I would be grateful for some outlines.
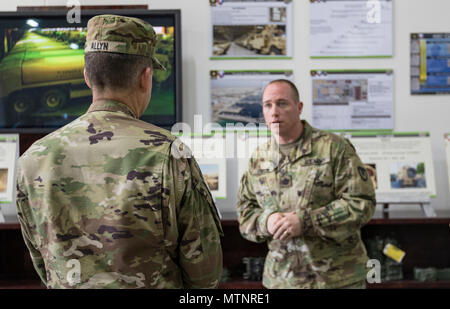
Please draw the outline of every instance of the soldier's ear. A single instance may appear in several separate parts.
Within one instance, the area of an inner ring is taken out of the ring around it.
[[[147,91],[149,86],[151,86],[152,78],[152,70],[149,66],[142,71],[142,72],[140,76],[140,88],[144,90],[145,91]]]
[[[91,85],[87,77],[87,73],[85,67],[83,71],[84,75],[84,78],[86,83],[88,87],[92,89]]]
[[[299,101],[298,104],[299,112],[301,115],[303,107],[303,102]]]

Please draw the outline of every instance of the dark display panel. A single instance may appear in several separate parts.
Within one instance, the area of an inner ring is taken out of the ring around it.
[[[83,74],[84,62],[84,49],[87,22],[91,17],[101,14],[112,14],[137,17],[151,23],[158,35],[158,42],[156,56],[168,71],[154,71],[152,98],[148,108],[140,119],[168,129],[177,122],[181,121],[181,43],[180,14],[179,10],[163,10],[159,11],[143,10],[104,10],[100,11],[84,10],[81,14],[81,23],[69,23],[66,12],[32,12],[0,13],[0,130],[20,132],[50,132],[68,123],[85,113],[92,101],[92,93],[85,83]]]

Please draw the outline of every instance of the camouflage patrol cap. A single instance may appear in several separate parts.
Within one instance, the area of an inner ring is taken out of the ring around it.
[[[100,15],[92,17],[88,22],[85,48],[85,53],[96,52],[106,52],[127,54],[151,57],[154,69],[166,70],[162,64],[155,58],[155,49],[157,42],[157,37],[153,28],[149,23],[137,18],[114,15]]]

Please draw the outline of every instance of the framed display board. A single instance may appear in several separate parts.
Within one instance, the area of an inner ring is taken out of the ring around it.
[[[380,133],[372,132],[353,132],[345,135],[354,146],[359,156],[365,165],[369,176],[373,182],[376,192],[377,203],[428,203],[431,197],[436,197],[435,179],[431,143],[431,139],[428,132],[392,132],[388,134],[385,132]]]
[[[292,20],[291,16],[292,4],[292,0],[210,0],[211,12],[211,48],[210,59],[214,60],[221,59],[288,59],[292,58]]]
[[[311,70],[312,88],[312,123],[315,127],[326,130],[392,130],[394,127],[394,79],[392,70]]]
[[[313,58],[363,58],[367,57],[377,58],[392,57],[393,53],[393,23],[392,0],[387,0],[310,0],[310,57]]]
[[[450,94],[450,33],[411,33],[410,42],[411,57],[410,61],[411,91],[411,95],[424,94]]]

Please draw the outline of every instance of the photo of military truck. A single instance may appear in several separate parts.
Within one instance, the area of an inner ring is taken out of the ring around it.
[[[425,166],[423,162],[418,163],[416,162],[401,162],[391,164],[390,171],[390,176],[391,188],[397,189],[410,188],[426,188]]]
[[[86,37],[86,28],[36,28],[25,29],[21,28],[7,29],[0,29],[0,127],[4,128],[49,127],[58,127],[63,125],[85,113],[91,103],[92,92],[85,83],[83,71],[84,67],[84,49]],[[166,71],[155,71],[153,77],[153,90],[151,103],[143,116],[174,115],[174,71],[172,66],[174,62],[174,27],[154,27],[158,35],[158,43],[155,53],[160,62],[166,67]]]
[[[0,100],[4,114],[9,119],[4,119],[11,124],[19,121],[24,117],[31,117],[34,111],[50,114],[63,108],[71,98],[88,97],[92,94],[84,81],[83,71],[84,65],[84,44],[86,32],[86,28],[78,28],[54,29],[31,29],[27,30],[17,29],[7,29],[5,37],[7,43],[4,47],[3,57],[0,62]]]
[[[213,56],[256,56],[260,55],[265,56],[286,56],[286,25],[266,24],[268,25],[241,26],[221,26],[215,25],[213,28]]]

